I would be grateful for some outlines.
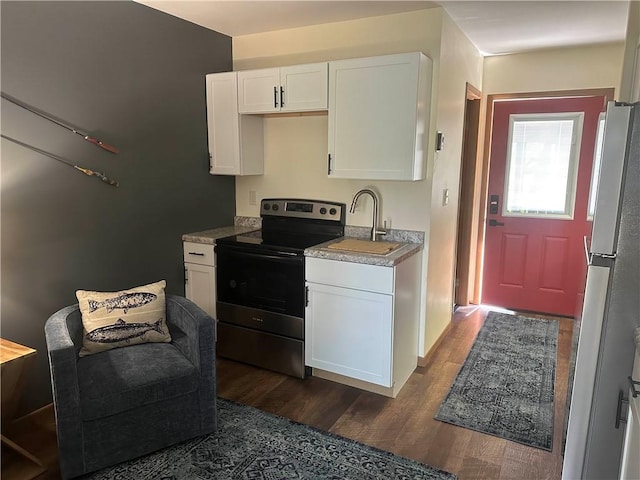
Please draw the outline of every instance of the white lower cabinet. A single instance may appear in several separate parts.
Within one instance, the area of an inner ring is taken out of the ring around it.
[[[308,283],[307,333],[306,337],[307,363],[311,366],[357,379],[388,387],[392,387],[391,362],[391,341],[393,334],[393,296],[389,294],[382,294],[312,283]]]
[[[378,266],[315,258],[306,258],[307,300],[305,324],[305,364],[313,368],[313,375],[348,384],[388,396],[395,397],[417,365],[418,316],[419,312],[420,255],[414,255],[394,267]]]
[[[620,475],[620,480],[636,480],[640,478],[640,395],[633,396],[633,391],[640,391],[640,385],[636,383],[633,390],[629,389],[628,408],[626,419],[626,427]],[[635,358],[631,380],[636,382],[640,382],[640,345],[636,350]]]
[[[216,319],[216,281],[215,264],[214,245],[189,242],[184,242],[185,294],[186,298],[192,301],[212,317]]]

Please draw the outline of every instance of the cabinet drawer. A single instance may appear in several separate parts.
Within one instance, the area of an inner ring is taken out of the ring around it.
[[[188,263],[194,263],[204,265],[215,266],[214,245],[208,244],[203,244],[191,242],[183,242],[184,252],[184,261]]]
[[[379,293],[394,294],[394,267],[389,267],[363,264],[333,260],[314,258],[306,258],[306,281],[311,282]]]

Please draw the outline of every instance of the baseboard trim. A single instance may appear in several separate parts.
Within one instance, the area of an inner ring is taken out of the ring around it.
[[[46,410],[50,409],[54,409],[54,407],[53,403],[49,403],[45,405],[36,409],[36,410],[26,413],[10,421],[11,423],[15,423],[26,420],[26,419],[37,416],[38,414],[42,413]]]
[[[367,391],[388,397],[395,398],[397,395],[402,385],[398,389],[395,385],[392,387],[385,387],[368,382],[316,368],[312,368],[312,376],[357,388],[363,390]]]
[[[418,357],[418,367],[426,367],[430,362],[435,353],[444,340],[447,335],[452,327],[452,322],[450,321],[445,328],[433,345],[424,357]]]

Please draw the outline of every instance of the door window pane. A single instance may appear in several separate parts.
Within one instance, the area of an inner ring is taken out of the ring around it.
[[[506,184],[503,214],[512,216],[572,218],[575,198],[576,169],[578,152],[576,139],[581,137],[582,114],[577,113],[561,114],[510,115],[510,137],[505,180]]]

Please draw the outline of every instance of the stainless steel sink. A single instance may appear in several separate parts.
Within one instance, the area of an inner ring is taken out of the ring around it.
[[[385,256],[391,253],[401,247],[403,244],[399,243],[382,241],[374,241],[362,239],[356,239],[348,238],[332,244],[326,247],[331,250],[349,252],[362,253]]]

